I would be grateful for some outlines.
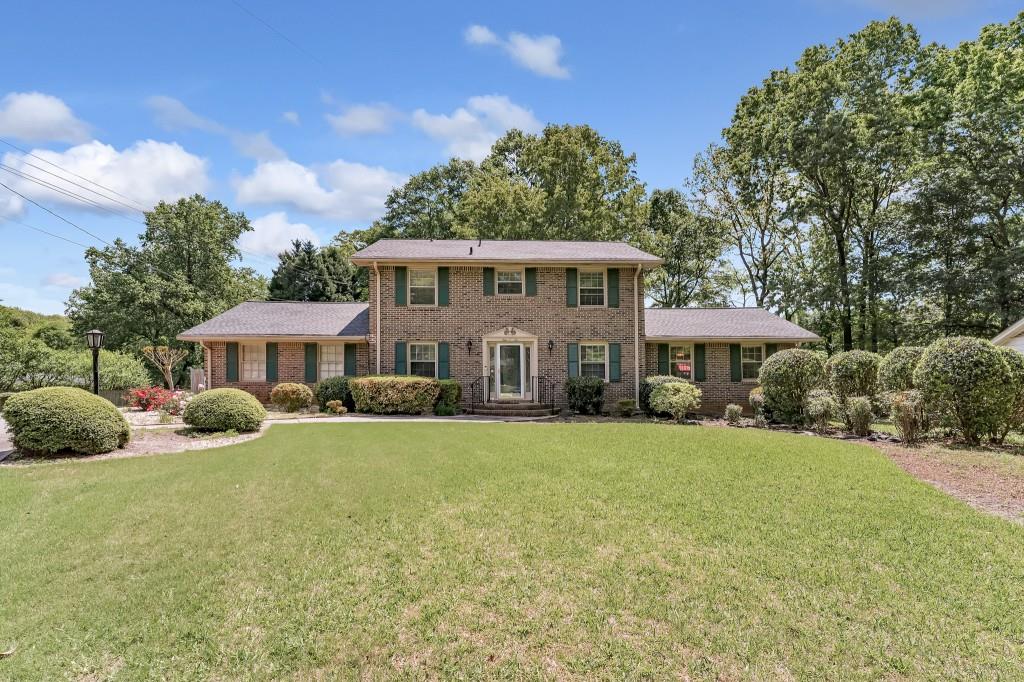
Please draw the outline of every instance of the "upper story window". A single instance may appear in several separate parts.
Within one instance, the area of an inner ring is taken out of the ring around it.
[[[319,347],[319,379],[344,375],[344,344],[321,344]]]
[[[409,343],[409,370],[411,375],[436,378],[437,374],[437,346],[433,343]]]
[[[669,347],[670,375],[688,380],[693,380],[693,349],[691,345],[674,345]]]
[[[583,306],[600,307],[605,305],[605,275],[604,271],[581,271],[578,276],[579,298],[579,305]]]
[[[519,270],[514,270],[508,271],[496,270],[496,281],[497,293],[500,295],[522,295],[524,286],[523,281],[523,271]]]
[[[607,345],[602,343],[581,343],[579,346],[580,360],[580,375],[598,377],[602,379],[607,379]]]
[[[745,380],[754,380],[758,379],[759,371],[764,359],[764,347],[761,345],[743,345],[741,348],[741,356],[742,378]]]
[[[436,304],[437,298],[437,272],[435,269],[409,270],[409,300],[411,305],[416,305],[431,306]]]
[[[266,344],[241,344],[241,379],[244,381],[266,381]]]

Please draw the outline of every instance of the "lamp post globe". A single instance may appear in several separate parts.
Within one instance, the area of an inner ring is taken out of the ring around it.
[[[85,333],[87,347],[92,350],[93,364],[93,393],[98,395],[99,391],[99,375],[98,371],[99,355],[100,348],[102,347],[105,333],[97,329],[93,329]]]

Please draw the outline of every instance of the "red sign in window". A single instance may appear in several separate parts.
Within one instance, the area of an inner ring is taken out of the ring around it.
[[[677,363],[677,370],[682,373],[687,373],[690,371],[691,365],[688,363]]]

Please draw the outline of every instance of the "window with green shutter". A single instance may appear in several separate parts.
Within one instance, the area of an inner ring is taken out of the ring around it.
[[[525,268],[525,292],[526,296],[537,296],[537,268]]]
[[[437,270],[437,279],[438,293],[437,300],[439,306],[449,306],[449,267],[439,267]]]
[[[669,356],[669,345],[663,343],[657,345],[658,365],[658,374],[663,376],[668,375],[670,371]]]
[[[738,382],[742,381],[742,361],[741,348],[740,344],[730,344],[729,348],[730,356],[730,378],[732,382]]]
[[[566,297],[567,307],[578,307],[578,291],[577,287],[578,277],[578,270],[575,268],[566,268]]]
[[[344,347],[344,374],[347,376],[357,376],[357,368],[358,346],[352,343],[347,343]]]
[[[230,342],[225,345],[226,367],[226,382],[237,382],[239,379],[239,344],[234,342]]]
[[[706,357],[705,344],[694,344],[694,363],[695,367],[694,376],[694,380],[699,382],[706,381]]]
[[[394,275],[395,289],[394,293],[396,306],[405,306],[407,303],[407,268],[403,266],[396,266],[394,269]]]
[[[278,344],[272,342],[266,344],[266,379],[269,383],[278,381]]]
[[[317,368],[318,358],[318,345],[315,343],[306,343],[304,346],[304,379],[306,383],[316,383],[318,376]]]
[[[485,267],[483,270],[483,292],[484,296],[494,296],[495,292],[495,269],[491,267]]]
[[[614,382],[621,382],[621,344],[617,343],[608,343],[609,357],[609,381]]]
[[[571,343],[567,344],[568,352],[568,377],[575,377],[579,376],[579,344]]]
[[[607,269],[607,306],[610,308],[619,308],[619,270],[614,268]]]
[[[437,347],[438,359],[437,379],[446,379],[450,378],[449,345],[447,342],[438,342]]]
[[[406,352],[407,346],[405,341],[396,341],[395,346],[395,375],[403,375],[407,374],[407,363]]]

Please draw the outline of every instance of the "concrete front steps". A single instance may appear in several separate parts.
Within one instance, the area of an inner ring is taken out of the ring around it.
[[[470,414],[493,417],[515,417],[519,418],[528,417],[534,418],[551,416],[558,413],[553,405],[524,401],[493,401],[477,404],[466,411]]]

